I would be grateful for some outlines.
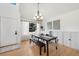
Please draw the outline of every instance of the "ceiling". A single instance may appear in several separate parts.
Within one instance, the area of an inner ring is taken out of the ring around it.
[[[40,12],[43,16],[44,18],[48,18],[57,16],[65,13],[79,9],[79,3],[40,3],[39,7],[40,11]],[[20,6],[20,10],[21,16],[27,19],[33,19],[33,17],[34,17],[37,10],[37,4],[35,3],[21,3]]]

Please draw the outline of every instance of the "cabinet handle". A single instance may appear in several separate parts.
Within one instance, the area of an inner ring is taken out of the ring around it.
[[[68,40],[71,41],[71,39]]]
[[[17,35],[17,31],[15,31],[15,35]]]

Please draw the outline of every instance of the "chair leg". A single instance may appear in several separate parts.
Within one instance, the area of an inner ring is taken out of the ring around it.
[[[58,42],[57,38],[55,41],[56,45],[56,51],[58,49],[57,46],[57,40]]]
[[[30,40],[30,45],[31,43],[31,38]]]
[[[41,54],[41,46],[40,48],[40,56]]]
[[[46,51],[46,47],[44,45],[44,54]]]
[[[58,49],[56,45],[56,51]]]

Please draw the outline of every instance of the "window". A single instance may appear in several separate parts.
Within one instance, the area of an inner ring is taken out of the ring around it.
[[[29,32],[35,32],[36,28],[36,24],[32,23],[29,23]]]
[[[56,30],[60,30],[60,20],[57,20],[53,21],[53,29]]]

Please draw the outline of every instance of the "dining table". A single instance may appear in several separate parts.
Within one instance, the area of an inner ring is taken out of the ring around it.
[[[33,35],[35,36],[40,40],[42,40],[46,42],[46,46],[47,56],[49,56],[49,41],[50,41],[54,40],[57,45],[57,37],[56,36],[52,36],[40,35]],[[56,44],[56,51],[58,49]]]

